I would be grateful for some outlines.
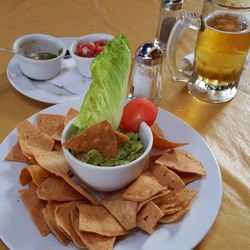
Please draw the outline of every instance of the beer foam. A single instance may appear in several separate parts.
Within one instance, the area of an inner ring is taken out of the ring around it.
[[[216,10],[205,18],[204,21],[206,26],[218,32],[226,33],[231,34],[238,34],[250,32],[250,21],[249,17],[245,14],[241,13],[241,14],[234,12],[228,11]]]

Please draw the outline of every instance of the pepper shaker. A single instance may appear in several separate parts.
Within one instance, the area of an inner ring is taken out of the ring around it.
[[[153,42],[148,42],[141,45],[137,50],[135,54],[135,60],[133,69],[132,82],[130,94],[130,98],[142,97],[146,98],[158,105],[160,101],[161,97],[162,74],[161,76],[162,65],[163,51],[157,43]]]
[[[167,42],[171,31],[174,25],[179,18],[180,19],[183,0],[162,0],[162,4],[161,4],[159,20],[158,27],[157,29],[155,42],[159,44],[164,51],[165,51]]]

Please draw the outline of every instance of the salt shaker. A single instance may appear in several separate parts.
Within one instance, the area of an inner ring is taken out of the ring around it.
[[[180,19],[183,0],[162,0],[162,4],[161,4],[159,20],[158,27],[157,29],[155,42],[159,44],[164,51],[165,51],[167,42],[171,31],[174,25],[179,18]]]
[[[160,101],[161,97],[161,90],[162,74],[161,76],[162,65],[163,51],[157,43],[153,42],[148,42],[141,45],[137,50],[135,54],[135,60],[133,69],[132,82],[130,94],[130,97],[134,98],[139,97],[143,97],[148,99],[158,105]]]

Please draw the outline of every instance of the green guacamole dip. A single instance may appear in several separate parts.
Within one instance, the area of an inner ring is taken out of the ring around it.
[[[103,157],[101,153],[97,150],[93,149],[85,153],[81,153],[74,151],[71,150],[71,153],[77,158],[89,164],[97,166],[111,166],[109,167],[116,166],[126,164],[133,161],[143,154],[144,150],[143,145],[141,141],[138,133],[129,132],[125,134],[131,139],[127,142],[122,144],[118,149],[118,154],[116,158],[108,159]]]

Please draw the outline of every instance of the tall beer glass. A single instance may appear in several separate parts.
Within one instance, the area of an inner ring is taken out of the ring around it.
[[[250,44],[250,0],[236,1],[224,0],[226,1],[205,0],[201,16],[195,13],[184,12],[180,20],[178,20],[171,33],[167,48],[167,62],[171,73],[174,80],[188,82],[188,90],[193,96],[205,101],[215,103],[220,103],[229,101],[235,96],[239,82],[241,74],[244,68]],[[183,32],[187,28],[199,30],[195,48],[195,56],[192,71],[185,71],[178,69],[176,61],[176,52],[179,41]]]

